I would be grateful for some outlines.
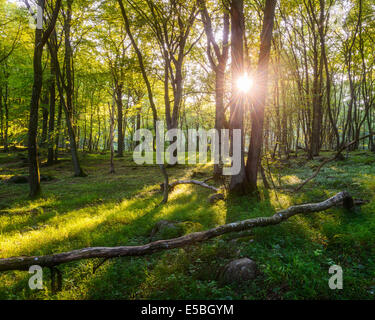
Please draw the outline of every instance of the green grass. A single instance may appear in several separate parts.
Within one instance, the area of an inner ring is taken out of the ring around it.
[[[272,215],[275,211],[293,204],[323,200],[339,191],[348,190],[354,197],[369,199],[370,203],[351,213],[339,208],[305,216],[297,216],[280,225],[255,229],[249,236],[235,240],[223,237],[201,244],[141,257],[118,258],[107,261],[93,274],[93,267],[102,261],[97,259],[74,262],[59,267],[63,274],[63,290],[54,295],[50,290],[48,269],[44,269],[44,290],[33,291],[28,288],[29,273],[19,271],[0,273],[0,299],[375,299],[375,154],[359,152],[350,154],[347,160],[328,164],[319,175],[299,193],[278,190],[262,191],[262,202],[246,197],[231,199],[210,206],[207,201],[210,192],[197,186],[180,185],[171,193],[168,205],[158,206],[161,200],[159,185],[162,181],[158,166],[138,166],[133,163],[131,154],[115,160],[116,174],[110,176],[108,155],[81,154],[83,166],[89,177],[74,179],[68,154],[54,167],[41,167],[41,173],[52,175],[56,180],[42,183],[43,197],[33,201],[27,199],[28,185],[0,184],[0,257],[49,254],[91,246],[139,245],[149,242],[150,232],[157,221],[164,219],[187,222],[183,232],[203,230],[226,223],[253,217]],[[238,284],[222,285],[217,276],[227,262],[238,257],[250,257],[258,263],[260,273],[256,280]],[[288,190],[310,175],[320,161],[303,162],[300,157],[282,166],[274,164],[272,177]],[[21,166],[20,153],[0,154],[0,180],[16,174],[27,174],[27,168]],[[210,176],[211,166],[179,166],[168,169],[171,180],[194,176],[201,180]],[[330,290],[328,286],[329,266],[335,264],[342,266],[344,273],[344,290]]]

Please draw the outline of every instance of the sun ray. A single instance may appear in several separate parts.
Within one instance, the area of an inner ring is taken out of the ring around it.
[[[237,81],[237,86],[238,90],[242,93],[247,93],[252,89],[253,85],[253,80],[246,72],[245,74],[238,78]]]

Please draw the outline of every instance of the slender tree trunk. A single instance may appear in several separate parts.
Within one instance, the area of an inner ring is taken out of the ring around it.
[[[57,82],[59,89],[59,93],[62,104],[64,109],[70,144],[70,148],[72,156],[72,160],[75,174],[76,177],[85,177],[86,175],[82,169],[79,162],[77,145],[75,131],[73,125],[74,124],[73,117],[74,112],[73,105],[73,86],[71,65],[72,53],[71,45],[70,36],[72,13],[72,6],[73,0],[68,0],[67,2],[68,8],[66,13],[65,26],[64,24],[65,34],[65,59],[66,67],[65,65],[67,83],[65,87],[66,97],[66,103],[65,101],[62,88],[63,80],[58,63],[57,53],[57,49],[55,50],[56,52],[55,60],[57,63],[56,69],[58,73],[58,77]]]
[[[115,173],[114,162],[114,147],[113,143],[114,137],[114,130],[115,118],[114,120],[115,114],[115,97],[113,97],[112,105],[108,104],[110,116],[110,172],[111,174]]]
[[[243,0],[232,0],[230,12],[231,16],[231,41],[232,63],[232,94],[230,112],[230,125],[231,149],[233,152],[233,130],[237,129],[241,130],[241,139],[240,154],[232,155],[240,158],[240,173],[231,176],[230,186],[229,187],[232,194],[236,193],[241,195],[246,193],[248,185],[245,169],[244,160],[244,148],[243,117],[245,110],[244,104],[245,100],[243,95],[236,86],[236,81],[244,72],[244,59],[243,55],[244,45],[244,31]]]
[[[73,128],[74,126],[74,120],[73,97],[73,93],[74,93],[73,89],[72,66],[72,60],[71,35],[71,30],[72,10],[72,6],[73,0],[67,0],[67,6],[68,6],[64,23],[65,39],[65,62],[66,84],[65,88],[66,94],[66,105],[69,111],[72,123]]]
[[[8,81],[6,81],[5,86],[4,106],[5,114],[5,120],[4,139],[4,152],[8,152],[9,148],[8,147],[8,135],[9,121],[9,117],[8,98]]]
[[[219,133],[219,163],[214,165],[214,170],[213,174],[215,180],[219,180],[222,178],[223,166],[223,162],[221,157],[222,143],[220,131],[224,128],[225,116],[224,104],[225,84],[225,67],[219,64],[218,68],[216,72],[216,78],[215,89],[216,93],[215,97],[216,107],[215,124],[215,128]]]
[[[117,107],[118,137],[118,151],[117,156],[119,157],[123,157],[124,147],[123,123],[123,103],[122,99],[123,91],[123,85],[121,84],[117,84],[116,89],[116,101]]]
[[[43,34],[43,30],[36,28],[35,33],[34,60],[33,59],[34,73],[34,77],[30,110],[28,144],[29,171],[30,197],[33,198],[38,197],[41,191],[40,184],[40,177],[38,157],[37,142],[38,120],[38,115],[39,103],[42,86],[42,75],[43,71],[42,66],[42,59],[43,47],[41,44]]]
[[[61,131],[62,112],[62,103],[61,98],[59,104],[58,109],[58,113],[57,122],[56,133],[55,144],[54,161],[57,162],[58,160],[59,150],[59,146]]]
[[[2,101],[3,101],[2,91],[2,87],[0,85],[0,134],[1,144],[4,145],[4,114]]]
[[[96,152],[98,151],[100,139],[101,133],[101,124],[99,108],[97,110],[97,116],[98,126],[98,130],[96,144],[95,148]]]
[[[56,77],[55,66],[52,56],[51,55],[50,67],[50,71],[51,75],[49,92],[50,94],[49,107],[49,117],[48,140],[48,154],[47,165],[52,165],[54,161],[54,141],[55,119],[55,106],[56,102],[55,81]]]
[[[49,100],[48,97],[48,92],[46,92],[43,98],[42,105],[42,132],[41,137],[40,146],[43,147],[46,145],[47,139],[48,124],[48,120],[49,112],[47,107],[48,105]]]
[[[310,140],[311,142],[309,158],[311,159],[315,156],[319,155],[320,136],[321,126],[322,121],[321,120],[321,106],[319,97],[320,93],[319,84],[319,65],[317,43],[314,46],[314,70],[313,89],[312,93],[313,97],[312,99],[313,103],[313,112],[312,125],[311,136]]]
[[[67,126],[71,153],[75,176],[80,177],[85,177],[86,175],[82,169],[79,161],[75,135],[74,129],[72,123],[71,112],[66,103],[64,98],[64,94],[62,86],[62,77],[60,68],[59,63],[57,59],[57,48],[52,49],[52,46],[50,46],[50,52],[54,52],[55,54],[54,58],[56,74],[56,82],[59,94],[60,99],[60,103],[58,123],[58,127],[60,126],[59,119],[61,119],[61,109],[64,109],[66,124]]]
[[[92,152],[93,146],[93,101],[91,101],[90,116],[90,130],[89,137],[88,148],[89,152]]]
[[[286,95],[287,89],[284,83],[283,79],[281,80],[282,96],[282,113],[281,122],[282,126],[281,135],[281,147],[283,155],[287,158],[289,158],[289,149],[287,136],[288,130],[288,119]]]
[[[207,55],[210,62],[211,66],[215,73],[215,100],[216,106],[215,125],[215,129],[219,131],[225,127],[225,110],[224,106],[225,86],[225,71],[227,63],[229,50],[228,42],[229,42],[230,17],[228,12],[224,12],[223,19],[223,28],[222,51],[216,41],[212,27],[212,21],[208,12],[205,0],[199,0],[198,3],[200,7],[203,22],[207,39]],[[221,134],[219,134],[219,163],[214,165],[214,180],[221,180],[222,176],[223,164],[221,153],[222,147]],[[217,63],[214,60],[211,48],[216,55]]]
[[[319,33],[323,60],[326,79],[326,90],[327,108],[329,119],[336,141],[336,150],[338,150],[340,146],[340,138],[338,128],[333,116],[331,104],[331,78],[330,74],[328,61],[326,49],[324,27],[323,23],[325,14],[325,0],[320,0],[320,21],[322,22],[319,26]]]
[[[154,102],[152,89],[151,86],[150,82],[147,75],[146,69],[144,64],[144,60],[141,52],[136,42],[130,29],[130,25],[126,11],[124,6],[122,0],[117,0],[119,4],[124,21],[125,27],[127,34],[129,37],[132,44],[133,49],[135,50],[143,78],[146,85],[151,108],[153,113],[153,122],[155,133],[156,131],[156,123],[158,119],[156,106]]]
[[[257,192],[257,177],[261,153],[262,149],[263,137],[264,110],[266,102],[268,78],[268,69],[271,47],[273,27],[275,14],[276,0],[266,0],[264,15],[263,26],[261,36],[261,42],[258,65],[256,82],[257,86],[257,92],[253,101],[253,106],[251,114],[252,126],[250,142],[246,167],[246,172],[249,183],[249,192]]]
[[[85,103],[85,107],[84,116],[85,114],[84,123],[84,136],[82,146],[82,151],[86,150],[85,149],[86,144],[87,140],[87,121],[86,117],[87,111],[87,107]]]
[[[34,55],[33,63],[34,73],[32,96],[30,106],[29,131],[28,134],[28,147],[29,171],[30,197],[35,198],[41,193],[40,182],[40,176],[38,158],[37,142],[38,120],[38,115],[39,103],[42,85],[42,76],[43,72],[42,65],[42,60],[43,48],[55,27],[56,22],[61,4],[61,0],[57,0],[55,6],[50,22],[45,32],[43,33],[42,21],[37,21],[37,26],[35,30]],[[44,0],[38,0],[37,4],[41,9],[43,18]],[[30,7],[27,0],[25,2],[30,9]]]

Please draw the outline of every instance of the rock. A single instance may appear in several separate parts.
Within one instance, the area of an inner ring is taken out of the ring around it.
[[[150,237],[150,241],[175,238],[190,233],[202,230],[203,227],[200,223],[188,221],[184,222],[173,221],[163,220],[159,220],[155,225],[151,232]]]
[[[163,220],[159,220],[155,225],[151,232],[150,236],[150,240],[152,241],[156,238],[157,239],[168,239],[173,238],[177,236],[178,238],[179,234],[179,229],[177,226],[177,222],[173,221]]]
[[[220,200],[224,200],[225,198],[223,194],[219,193],[217,194],[215,194],[213,195],[208,198],[208,202],[211,204],[213,204]]]
[[[257,267],[256,263],[252,260],[248,258],[243,258],[236,260],[232,261],[225,266],[221,276],[221,280],[225,283],[241,282],[244,281],[251,280],[255,278],[257,273]]]

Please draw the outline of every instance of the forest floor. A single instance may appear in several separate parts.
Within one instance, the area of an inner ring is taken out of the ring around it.
[[[202,230],[230,222],[261,216],[270,216],[276,211],[294,204],[322,201],[340,191],[347,190],[356,198],[367,199],[370,203],[350,212],[337,208],[309,215],[293,217],[280,225],[254,229],[250,235],[235,241],[223,236],[205,243],[142,257],[127,257],[108,260],[93,274],[93,267],[100,263],[99,259],[76,261],[59,267],[63,274],[63,290],[53,295],[49,283],[49,269],[45,269],[44,289],[32,291],[28,287],[29,273],[18,271],[0,273],[0,299],[375,299],[375,154],[361,151],[350,153],[348,159],[328,164],[317,177],[298,193],[288,191],[310,175],[320,162],[316,160],[307,162],[302,156],[273,165],[273,180],[284,189],[261,190],[262,202],[257,202],[248,197],[220,201],[213,205],[206,201],[211,192],[198,186],[182,185],[175,188],[167,205],[159,206],[162,196],[160,192],[161,175],[158,166],[138,166],[133,163],[131,154],[115,159],[116,174],[110,176],[108,155],[81,153],[83,166],[89,176],[85,178],[74,178],[68,153],[58,164],[51,167],[41,166],[41,173],[56,178],[42,183],[43,197],[33,202],[27,198],[29,184],[11,184],[4,181],[14,175],[27,175],[27,170],[22,161],[23,152],[0,155],[0,252],[0,258],[24,255],[39,255],[57,253],[90,246],[111,246],[144,244],[149,242],[151,231],[156,222],[162,219],[190,222],[185,232]],[[240,257],[249,257],[257,262],[260,272],[256,280],[224,286],[218,279],[221,268],[230,261]],[[168,169],[171,181],[181,177],[203,180],[211,175],[211,166],[178,166]],[[329,267],[336,264],[343,268],[343,290],[331,290],[328,285]],[[322,153],[322,157],[328,157],[330,153]]]

